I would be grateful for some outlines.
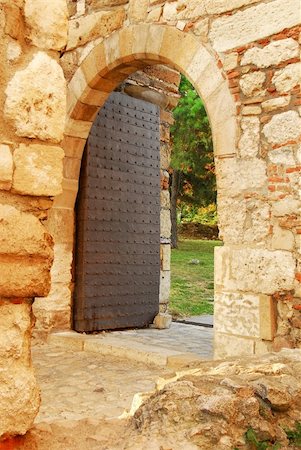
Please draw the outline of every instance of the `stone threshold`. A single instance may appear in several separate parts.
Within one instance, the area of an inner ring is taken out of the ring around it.
[[[79,351],[83,351],[133,360],[134,361],[169,368],[179,368],[188,367],[193,363],[204,361],[205,359],[196,354],[187,352],[185,353],[167,348],[144,344],[130,339],[129,336],[123,337],[118,337],[107,334],[90,335],[78,333],[75,331],[64,331],[60,332],[55,332],[49,335],[48,339],[48,343],[62,347],[66,350]]]

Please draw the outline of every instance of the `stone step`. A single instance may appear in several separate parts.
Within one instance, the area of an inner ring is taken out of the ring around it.
[[[75,351],[81,351],[94,352],[105,355],[128,359],[148,364],[153,364],[159,366],[174,368],[186,367],[194,362],[203,360],[200,356],[193,353],[185,353],[172,349],[150,345],[138,342],[132,339],[128,336],[124,337],[120,336],[112,336],[108,333],[93,335],[89,335],[78,333],[74,331],[64,331],[62,332],[55,332],[49,335],[48,342],[51,344]]]

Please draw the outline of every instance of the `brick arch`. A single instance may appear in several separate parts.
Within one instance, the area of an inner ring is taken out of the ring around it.
[[[141,24],[128,27],[115,32],[100,43],[96,44],[77,69],[68,86],[67,95],[67,118],[63,145],[65,152],[63,189],[64,193],[55,200],[55,205],[60,206],[63,198],[64,206],[73,208],[78,186],[78,177],[82,152],[91,127],[98,110],[104,103],[111,92],[132,73],[148,65],[155,64],[166,64],[176,69],[185,75],[190,80],[205,103],[212,129],[215,156],[234,156],[236,152],[236,115],[235,104],[223,74],[211,49],[204,45],[193,35],[182,32],[170,26],[152,25]]]

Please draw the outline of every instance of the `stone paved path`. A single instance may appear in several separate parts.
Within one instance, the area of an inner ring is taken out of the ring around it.
[[[110,355],[105,356],[100,354],[86,351],[77,351],[49,344],[33,347],[33,360],[41,390],[42,402],[39,414],[36,419],[36,423],[43,421],[51,422],[55,420],[76,420],[88,417],[101,418],[115,418],[122,414],[124,410],[130,408],[135,393],[153,390],[158,377],[172,376],[173,371],[165,367],[160,367]],[[121,337],[124,343],[135,341],[162,349],[176,350],[183,353],[192,352],[206,359],[212,357],[212,349],[213,329],[196,326],[173,323],[169,330],[144,329],[109,333]]]

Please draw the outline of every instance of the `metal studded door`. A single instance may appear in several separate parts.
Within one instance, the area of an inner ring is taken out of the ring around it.
[[[117,329],[146,326],[151,323],[159,308],[160,258],[159,254],[160,238],[160,157],[159,112],[156,106],[127,96],[120,93],[113,93],[99,113],[92,127],[87,143],[82,163],[79,194],[77,201],[77,237],[75,267],[75,284],[73,317],[75,330],[89,332],[110,329]]]

